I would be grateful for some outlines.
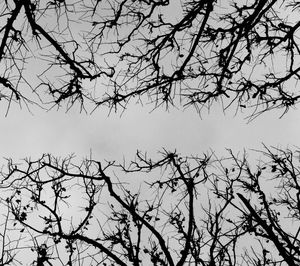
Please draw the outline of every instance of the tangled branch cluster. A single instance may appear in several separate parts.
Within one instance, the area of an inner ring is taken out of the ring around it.
[[[72,157],[61,159],[46,155],[36,161],[31,160],[19,165],[9,160],[6,171],[2,170],[1,201],[1,209],[8,210],[3,215],[5,223],[1,225],[2,237],[1,261],[2,265],[18,262],[23,253],[33,261],[42,261],[51,265],[92,265],[96,264],[111,265],[200,265],[204,266],[221,265],[298,265],[300,260],[299,223],[300,207],[299,160],[297,152],[266,148],[262,154],[266,160],[253,168],[246,159],[246,155],[236,156],[230,151],[228,158],[218,159],[212,154],[201,157],[183,157],[176,153],[163,151],[160,159],[151,159],[138,152],[135,160],[127,166],[109,162],[102,163],[88,158],[78,165]],[[133,180],[138,176],[138,180],[133,185]],[[27,254],[30,248],[32,257]]]
[[[2,70],[0,80],[2,97],[9,102],[37,103],[46,108],[50,106],[63,104],[70,108],[78,103],[81,109],[96,108],[106,104],[110,109],[119,108],[126,108],[129,102],[147,101],[152,103],[154,108],[161,106],[194,106],[200,113],[203,108],[209,108],[214,102],[221,102],[225,110],[230,106],[243,109],[249,109],[249,114],[253,117],[273,108],[282,108],[285,112],[299,101],[298,81],[299,63],[298,17],[299,3],[295,1],[258,0],[252,1],[173,1],[163,0],[153,1],[143,0],[101,1],[87,0],[74,2],[61,0],[47,1],[30,0],[18,1],[8,0],[2,2],[0,7],[1,23],[0,63]]]

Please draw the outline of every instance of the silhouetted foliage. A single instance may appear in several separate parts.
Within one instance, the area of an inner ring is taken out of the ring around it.
[[[0,79],[2,97],[9,102],[8,108],[12,101],[38,104],[46,108],[55,105],[65,105],[70,109],[76,102],[83,108],[93,109],[106,104],[110,108],[126,108],[129,102],[151,102],[154,108],[161,106],[194,106],[200,112],[203,107],[208,108],[215,102],[222,103],[224,110],[232,105],[236,108],[249,109],[248,113],[253,118],[265,111],[280,107],[285,112],[299,101],[298,78],[299,80],[298,53],[299,3],[294,0],[280,1],[276,0],[230,1],[128,0],[39,1],[27,0],[19,1],[7,0],[0,3],[1,25],[0,61],[2,72]]]
[[[184,157],[175,152],[162,152],[156,160],[150,158],[145,154],[137,153],[136,159],[128,165],[96,161],[90,158],[85,160],[80,164],[72,157],[61,159],[46,155],[36,161],[28,160],[19,165],[8,160],[7,169],[3,169],[1,191],[6,198],[1,198],[2,209],[9,209],[9,216],[5,212],[6,222],[1,227],[6,233],[2,233],[2,264],[12,259],[15,265],[22,254],[32,250],[32,261],[40,261],[41,265],[86,265],[245,265],[299,265],[300,256],[299,227],[300,194],[299,179],[299,151],[267,149],[258,154],[263,158],[255,166],[248,162],[246,154],[234,155],[230,150],[227,158],[218,159],[213,153],[197,157]],[[17,241],[12,241],[14,235],[18,235]]]

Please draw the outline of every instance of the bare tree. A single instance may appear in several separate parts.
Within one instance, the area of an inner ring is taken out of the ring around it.
[[[266,148],[261,154],[266,159],[251,167],[244,154],[238,156],[229,151],[228,158],[218,159],[213,153],[197,157],[184,157],[175,152],[163,152],[156,161],[138,152],[136,159],[128,165],[96,161],[90,158],[79,164],[73,157],[58,159],[46,154],[37,161],[29,160],[19,165],[9,160],[7,170],[2,172],[2,191],[8,197],[1,201],[10,211],[8,235],[21,231],[20,244],[24,253],[32,250],[32,257],[27,255],[36,265],[187,265],[299,265],[300,256],[299,241],[300,226],[299,221],[300,200],[299,179],[299,160],[297,152]],[[13,259],[20,259],[17,253]]]
[[[70,108],[77,102],[81,108],[93,109],[106,104],[111,108],[126,108],[129,102],[150,101],[155,109],[160,106],[194,106],[200,112],[203,107],[208,108],[215,102],[222,102],[224,110],[230,106],[243,109],[247,108],[252,118],[268,110],[282,107],[284,113],[299,101],[298,82],[299,76],[298,57],[299,51],[298,42],[298,14],[299,4],[296,0],[280,1],[273,0],[233,1],[216,1],[120,0],[49,1],[27,0],[21,1],[7,0],[0,3],[1,25],[0,61],[2,68],[2,73],[0,78],[2,99],[8,100],[9,106],[14,101],[27,104],[35,103],[47,108],[63,104]]]

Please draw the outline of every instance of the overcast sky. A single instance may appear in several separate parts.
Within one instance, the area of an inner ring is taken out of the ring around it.
[[[16,109],[10,112],[6,118],[3,113],[1,117],[0,145],[2,157],[11,157],[18,159],[30,156],[35,158],[45,153],[50,152],[58,156],[64,156],[74,152],[79,158],[89,156],[90,150],[96,160],[108,159],[122,160],[123,156],[133,159],[136,149],[148,152],[152,155],[163,148],[171,150],[177,149],[177,151],[185,155],[196,154],[200,155],[211,148],[219,155],[225,154],[225,148],[231,148],[235,151],[246,149],[261,149],[263,143],[284,148],[288,146],[300,146],[298,138],[300,127],[298,121],[300,110],[292,110],[280,120],[280,113],[266,113],[250,123],[245,119],[245,115],[234,116],[233,110],[228,112],[224,115],[219,108],[212,109],[211,114],[203,114],[201,119],[192,107],[184,112],[174,109],[167,112],[161,109],[151,112],[148,108],[137,105],[129,108],[122,116],[113,113],[108,116],[107,109],[99,109],[90,115],[72,110],[67,114],[63,110],[46,112],[41,110],[36,110],[31,115],[26,109],[20,110]]]

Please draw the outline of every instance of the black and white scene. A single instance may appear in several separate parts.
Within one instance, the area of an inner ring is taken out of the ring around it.
[[[0,266],[214,266],[300,266],[300,0],[27,0],[0,0]]]

